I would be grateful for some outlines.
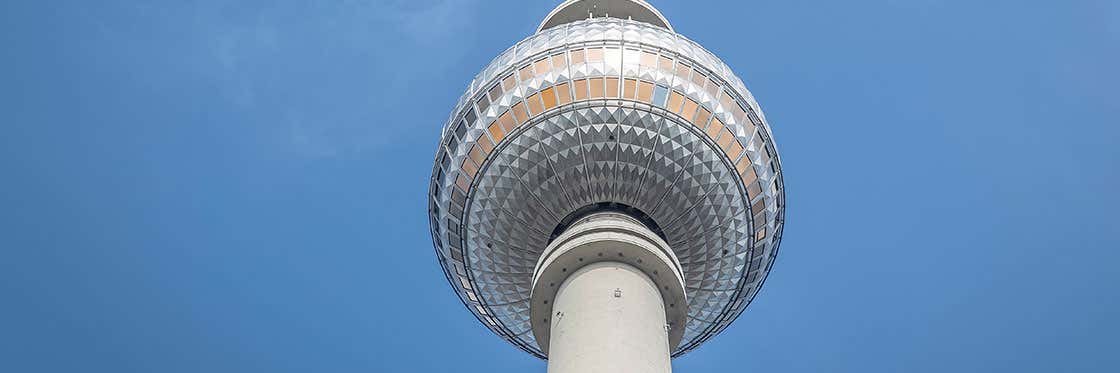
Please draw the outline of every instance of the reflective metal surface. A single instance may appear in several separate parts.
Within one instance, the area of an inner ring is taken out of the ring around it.
[[[780,164],[767,123],[754,98],[724,63],[695,43],[664,28],[629,20],[596,18],[552,27],[525,39],[496,58],[472,82],[445,125],[431,180],[430,203],[431,229],[437,255],[453,288],[470,310],[494,332],[526,351],[544,358],[532,334],[528,303],[534,267],[555,229],[567,215],[583,207],[602,202],[618,202],[640,210],[656,222],[684,268],[688,300],[688,317],[682,342],[673,350],[674,356],[690,351],[728,326],[755,296],[775,258],[784,220],[784,197]]]

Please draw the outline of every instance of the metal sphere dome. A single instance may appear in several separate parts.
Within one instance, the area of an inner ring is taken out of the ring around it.
[[[545,357],[534,336],[529,318],[533,271],[542,252],[563,226],[587,211],[621,210],[642,220],[667,242],[682,265],[688,301],[682,340],[672,350],[673,357],[688,352],[726,328],[743,311],[760,288],[776,256],[784,221],[784,194],[780,163],[767,122],[754,98],[728,66],[698,44],[661,25],[640,20],[599,17],[548,26],[500,54],[472,81],[444,127],[431,178],[429,208],[432,239],[445,275],[464,304],[486,326],[511,343],[536,356]]]

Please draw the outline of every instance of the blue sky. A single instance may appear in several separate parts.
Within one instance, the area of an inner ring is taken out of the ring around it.
[[[544,372],[544,364],[497,339],[462,308],[439,271],[426,230],[426,182],[442,122],[472,76],[497,54],[530,33],[557,1],[430,0],[285,2],[263,1],[14,1],[0,3],[0,110],[3,132],[0,145],[0,372]],[[781,255],[761,294],[732,328],[674,363],[677,372],[990,372],[1119,371],[1120,257],[1120,103],[1120,3],[1113,1],[660,1],[653,1],[679,31],[717,53],[744,79],[768,115],[783,161],[789,206]]]

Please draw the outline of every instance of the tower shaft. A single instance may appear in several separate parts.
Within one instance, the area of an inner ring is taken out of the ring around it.
[[[548,373],[588,373],[592,372],[645,373],[669,373],[671,369],[664,302],[656,284],[638,268],[621,262],[605,261],[585,266],[568,277],[557,292],[552,313],[548,366]]]
[[[548,372],[553,373],[602,373],[669,373],[672,350],[681,340],[682,330],[672,328],[684,324],[686,296],[679,262],[666,242],[637,219],[618,212],[605,211],[593,213],[578,220],[550,243],[536,266],[531,311],[534,334],[541,347],[548,355]]]

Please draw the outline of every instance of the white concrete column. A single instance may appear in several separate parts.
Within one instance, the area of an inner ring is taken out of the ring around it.
[[[530,312],[534,337],[547,356],[549,373],[666,373],[671,371],[671,352],[683,337],[683,326],[687,317],[687,298],[680,264],[666,242],[636,219],[616,212],[601,212],[579,219],[551,242],[539,259],[535,270]]]
[[[628,264],[612,261],[602,261],[584,266],[567,277],[557,291],[552,310],[548,365],[548,373],[671,373],[670,350],[664,302],[657,285],[641,270]]]

